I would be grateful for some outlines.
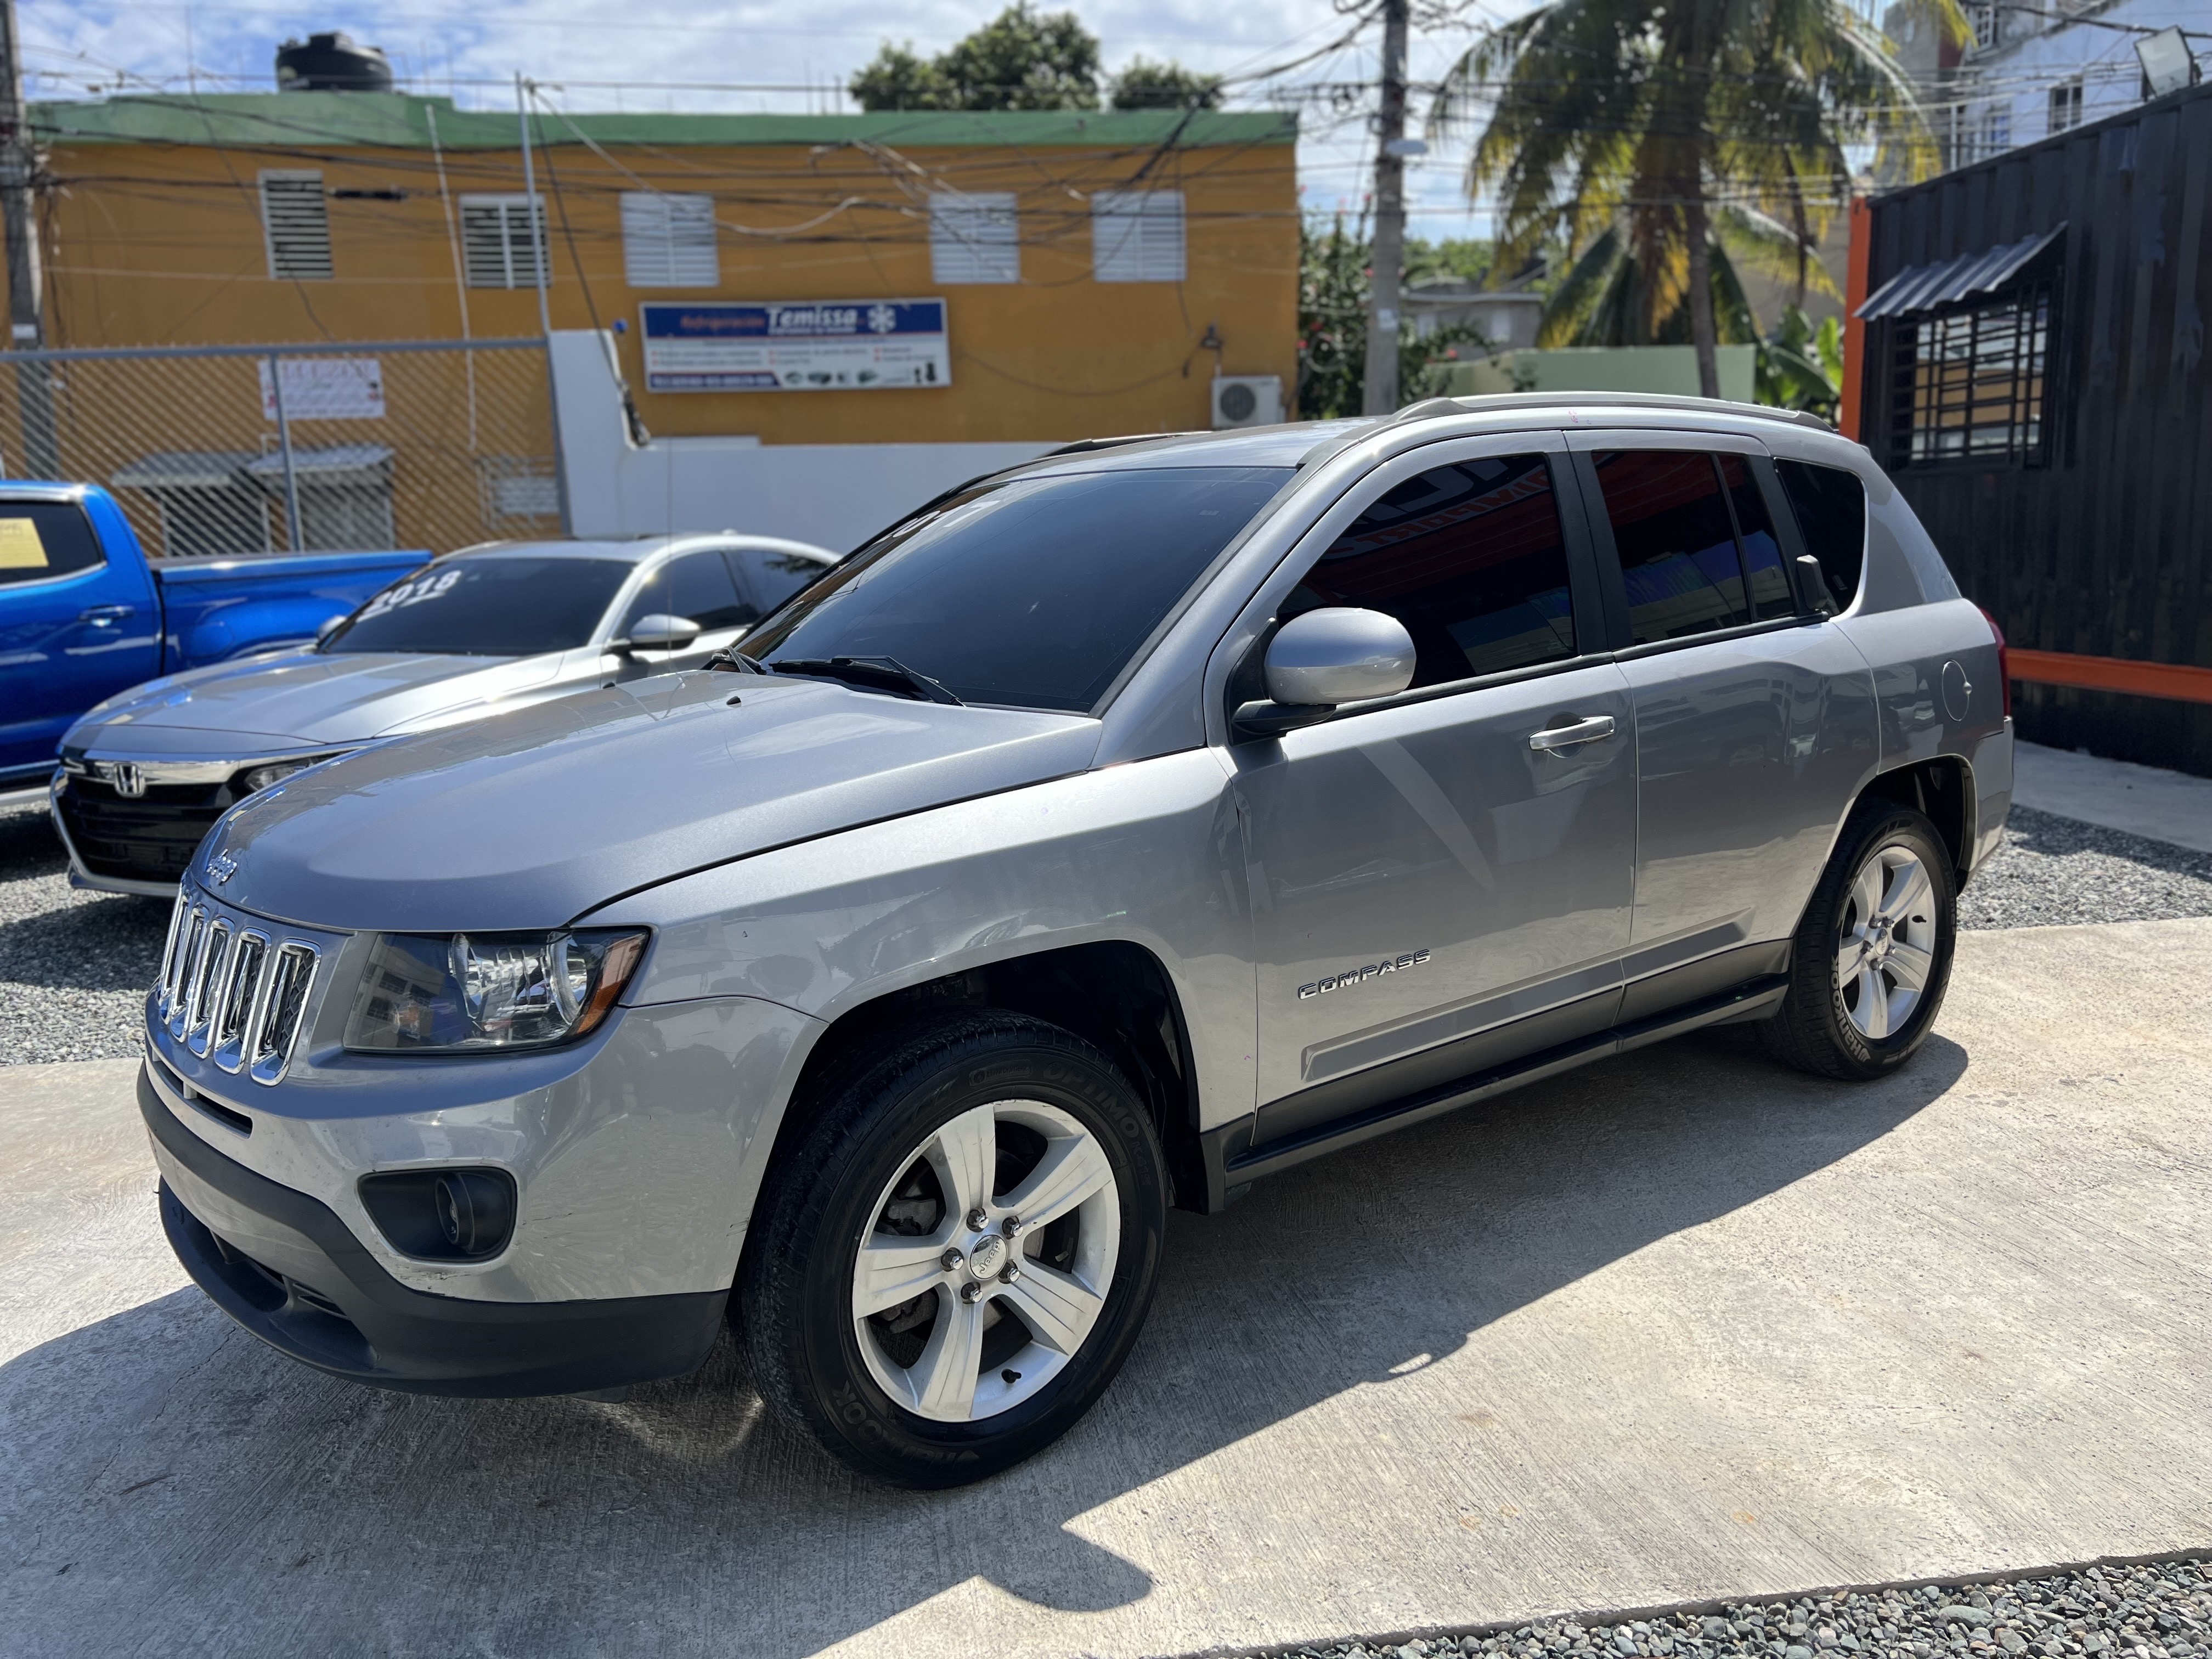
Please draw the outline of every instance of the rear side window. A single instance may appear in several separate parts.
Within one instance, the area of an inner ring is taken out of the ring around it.
[[[1753,619],[1763,621],[1795,615],[1800,608],[1786,572],[1765,500],[1746,457],[1731,453],[1716,456],[1734,513]]]
[[[1663,641],[1747,623],[1752,617],[1727,500],[1715,459],[1705,452],[1637,451],[1597,453],[1595,463],[1625,581],[1634,644]]]
[[[1795,460],[1777,460],[1776,468],[1808,551],[1819,559],[1826,588],[1839,609],[1847,609],[1856,598],[1863,561],[1866,529],[1865,491],[1862,479],[1848,470]]]
[[[826,563],[796,554],[750,547],[731,550],[726,556],[737,571],[741,589],[748,591],[763,615],[770,612],[826,572]]]
[[[97,538],[82,509],[72,502],[0,501],[0,586],[45,580],[97,567],[105,562]]]
[[[1326,605],[1383,611],[1405,624],[1417,647],[1414,687],[1443,684],[1574,656],[1576,640],[1569,595],[1568,566],[1551,469],[1540,454],[1486,458],[1434,469],[1392,489],[1376,501],[1323,553],[1282,610],[1285,619]]]
[[[745,626],[757,620],[761,612],[742,598],[721,552],[708,551],[678,557],[658,569],[634,599],[618,632],[625,635],[644,617],[659,614],[690,619],[706,633]]]

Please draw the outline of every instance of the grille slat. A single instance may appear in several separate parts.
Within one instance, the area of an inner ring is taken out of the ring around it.
[[[194,976],[185,1040],[186,1048],[195,1057],[206,1058],[211,1047],[216,1006],[224,986],[235,931],[228,919],[217,916],[210,923],[205,944]]]
[[[182,1040],[191,1018],[192,989],[205,954],[210,918],[205,908],[195,906],[188,921],[185,938],[179,947],[178,977],[167,1026],[172,1038]]]
[[[305,939],[275,938],[266,928],[229,917],[186,893],[181,894],[173,916],[155,1000],[156,1019],[189,1053],[230,1073],[243,1073],[264,1087],[282,1081],[301,1038],[321,952]]]
[[[241,931],[232,947],[224,986],[216,1001],[210,1039],[213,1062],[222,1070],[236,1073],[244,1063],[246,1042],[263,1005],[262,988],[270,940],[267,935],[257,930]]]

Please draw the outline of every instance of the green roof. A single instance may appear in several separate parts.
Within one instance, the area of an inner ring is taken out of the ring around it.
[[[1297,117],[1291,112],[1139,111],[915,112],[829,115],[618,113],[534,114],[533,143],[577,143],[569,124],[598,143],[667,145],[808,145],[868,141],[899,147],[1073,146],[1127,148],[1291,143],[1297,137]],[[404,94],[306,92],[281,94],[123,94],[99,100],[39,102],[30,106],[30,125],[39,141],[50,145],[133,143],[295,149],[319,145],[428,148],[434,113],[439,143],[449,149],[506,149],[517,146],[519,120],[514,112],[458,109],[450,98]]]

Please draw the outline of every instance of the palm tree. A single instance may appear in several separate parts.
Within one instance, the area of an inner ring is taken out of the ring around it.
[[[1466,185],[1471,199],[1494,187],[1501,266],[1563,241],[1573,263],[1547,316],[1550,332],[1653,341],[1685,335],[1696,348],[1702,392],[1717,395],[1716,291],[1725,313],[1741,303],[1729,252],[1769,263],[1786,251],[1801,296],[1816,266],[1812,254],[1850,178],[1845,146],[1872,141],[1881,161],[1908,178],[1932,171],[1936,153],[1911,87],[1879,31],[1843,0],[1551,0],[1481,33],[1446,76],[1431,110],[1431,126],[1448,130],[1479,102],[1494,106],[1470,158]],[[1948,38],[1964,40],[1967,26],[1955,0],[1918,0]]]

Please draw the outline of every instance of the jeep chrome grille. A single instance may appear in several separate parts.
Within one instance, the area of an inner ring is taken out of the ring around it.
[[[186,895],[180,895],[173,913],[157,990],[155,1018],[195,1057],[211,1059],[218,1068],[271,1085],[283,1078],[298,1039],[319,957],[317,948],[303,940],[276,939],[260,928],[235,921]]]

